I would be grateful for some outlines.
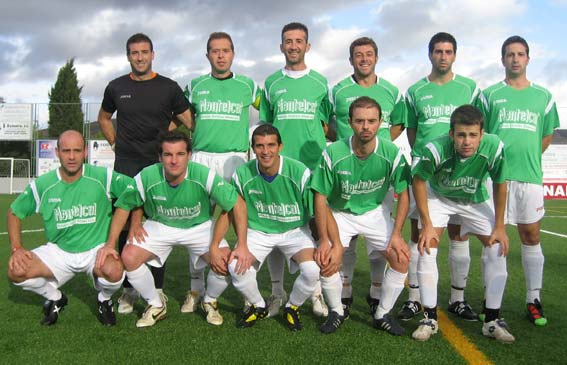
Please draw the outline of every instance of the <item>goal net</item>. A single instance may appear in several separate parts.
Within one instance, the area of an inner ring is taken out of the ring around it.
[[[21,193],[31,181],[30,168],[30,159],[23,159],[4,157],[0,157],[0,193],[5,194]]]

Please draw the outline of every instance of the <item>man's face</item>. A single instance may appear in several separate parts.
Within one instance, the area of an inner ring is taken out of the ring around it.
[[[152,71],[152,62],[154,58],[154,53],[150,47],[150,43],[146,42],[140,42],[136,43],[131,43],[129,46],[128,60],[131,66],[132,72],[138,76],[142,76],[146,75]]]
[[[260,168],[262,172],[272,169],[279,169],[280,157],[279,155],[283,147],[283,144],[278,144],[277,135],[258,135],[260,136],[255,136],[254,141],[253,150],[257,157]]]
[[[455,150],[461,158],[466,158],[470,157],[474,155],[478,149],[483,135],[483,129],[481,129],[480,125],[465,125],[457,124],[454,126],[454,130],[450,130],[449,135],[453,141]]]
[[[310,46],[306,39],[306,33],[302,30],[289,30],[283,34],[283,38],[282,43],[279,48],[284,55],[286,60],[286,65],[291,66],[305,63],[304,62],[305,55],[309,50]]]
[[[505,54],[502,60],[503,65],[505,68],[507,75],[513,76],[517,76],[524,75],[526,72],[527,66],[529,62],[529,57],[527,53],[526,49],[524,45],[520,43],[512,43],[505,47]]]
[[[160,156],[160,160],[163,164],[166,180],[170,183],[179,184],[185,176],[188,164],[191,154],[186,150],[188,145],[183,141],[178,141],[174,142],[164,142],[162,145],[162,152]]]
[[[210,48],[206,56],[210,63],[212,72],[215,74],[224,74],[230,71],[234,56],[234,53],[231,48],[231,44],[229,40],[225,38],[211,40],[210,44]]]
[[[355,75],[363,78],[375,74],[375,67],[377,63],[378,59],[373,47],[370,45],[362,45],[354,47],[353,54],[352,58],[350,58],[350,62],[353,67]]]
[[[360,107],[354,109],[352,117],[349,120],[350,125],[354,132],[354,136],[360,143],[365,144],[375,139],[376,135],[381,123],[380,111],[375,107]]]
[[[452,66],[455,60],[456,55],[454,51],[453,44],[449,42],[439,42],[434,45],[433,51],[429,54],[429,58],[431,62],[433,68],[437,73],[442,75],[448,73],[452,71]]]
[[[56,153],[61,165],[61,172],[68,177],[73,177],[81,173],[82,165],[87,154],[82,136],[77,132],[64,132],[64,134],[60,137],[58,146],[56,149]]]

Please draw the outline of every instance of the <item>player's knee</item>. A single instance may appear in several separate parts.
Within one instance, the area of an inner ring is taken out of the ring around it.
[[[409,259],[404,255],[399,255],[394,251],[392,251],[390,255],[388,257],[388,262],[390,266],[391,267],[395,270],[402,273],[406,273],[408,271],[409,265]]]
[[[539,231],[525,231],[527,232],[523,232],[520,234],[521,238],[523,244],[531,245],[535,245],[539,243],[540,241],[540,236]]]
[[[136,249],[133,245],[129,244],[130,245],[126,245],[121,255],[121,259],[123,266],[126,271],[132,271],[137,269],[142,263],[138,258],[136,254]]]
[[[124,274],[124,268],[121,261],[112,258],[107,258],[107,262],[106,262],[102,269],[102,277],[111,282],[115,282],[120,281]]]
[[[9,269],[8,272],[8,277],[11,282],[16,283],[20,283],[28,279],[27,274],[27,270],[23,269],[19,269],[13,268],[15,269]]]
[[[307,280],[311,282],[315,282],[318,280],[320,275],[320,271],[319,267],[315,262],[310,260],[311,261],[306,261],[302,262],[299,266],[300,266],[301,275],[303,275]]]

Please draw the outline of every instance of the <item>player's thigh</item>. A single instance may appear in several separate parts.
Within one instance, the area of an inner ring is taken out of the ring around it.
[[[511,224],[524,224],[526,225],[539,222],[543,217],[545,213],[544,205],[543,186],[541,185],[515,181],[508,181],[507,184],[508,193],[506,211],[506,223]]]
[[[460,210],[459,215],[462,220],[461,231],[461,235],[472,234],[484,236],[490,236],[494,228],[495,222],[494,208],[489,199],[484,202],[475,204],[466,204],[460,205]]]

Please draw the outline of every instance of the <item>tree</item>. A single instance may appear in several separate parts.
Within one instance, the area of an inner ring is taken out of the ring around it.
[[[58,137],[64,130],[73,129],[82,133],[84,117],[81,106],[81,95],[82,87],[78,86],[77,74],[74,65],[74,59],[70,59],[59,71],[55,84],[51,89],[49,93],[49,122],[48,131],[50,137]]]
[[[0,96],[0,104],[1,104],[5,103],[5,101],[4,97]]]

